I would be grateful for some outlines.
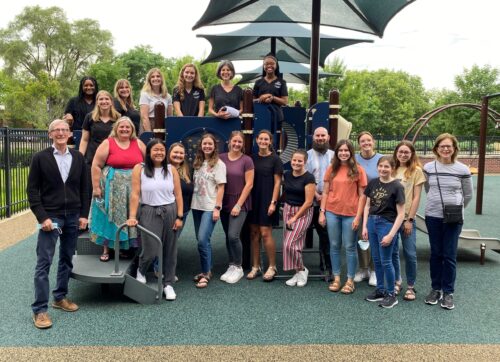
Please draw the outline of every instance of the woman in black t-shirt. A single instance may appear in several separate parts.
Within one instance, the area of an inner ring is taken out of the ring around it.
[[[202,83],[198,69],[195,65],[196,64],[188,63],[181,68],[177,82],[177,84],[174,88],[173,93],[173,106],[177,116],[194,116],[203,117],[205,113],[205,95],[203,83]]]
[[[267,55],[263,61],[263,68],[262,77],[256,81],[253,90],[254,99],[260,103],[269,105],[277,116],[279,121],[283,121],[283,113],[281,109],[282,106],[286,106],[288,102],[288,94],[286,81],[282,77],[282,75],[279,70],[279,65],[277,59],[271,55]]]
[[[286,281],[286,285],[302,287],[307,284],[308,271],[303,264],[302,256],[302,252],[307,230],[312,220],[313,212],[312,206],[316,187],[315,184],[315,177],[306,170],[307,154],[304,150],[296,150],[292,156],[291,163],[292,171],[284,173],[284,201],[285,201],[283,213],[284,228],[283,245],[283,268],[285,271],[290,270],[295,270],[294,276],[290,279]]]
[[[224,119],[235,118],[237,115],[227,110],[227,106],[233,108],[235,112],[241,113],[243,106],[243,90],[239,86],[231,84],[235,74],[234,66],[231,61],[225,60],[219,63],[216,73],[218,78],[221,79],[221,83],[213,87],[210,94],[208,111],[210,115]]]
[[[392,256],[394,246],[397,241],[397,234],[404,218],[405,210],[405,201],[404,188],[400,182],[392,176],[395,170],[395,160],[389,156],[383,156],[378,160],[377,167],[379,177],[370,181],[364,192],[367,198],[364,211],[363,228],[362,237],[369,240],[371,252],[377,278],[377,289],[365,298],[369,302],[381,301],[380,306],[386,308],[391,308],[398,303],[394,290],[395,284],[395,273]],[[386,280],[387,285],[383,286]]]
[[[81,130],[86,115],[94,109],[96,102],[96,96],[99,90],[97,82],[95,78],[89,76],[85,76],[80,81],[78,93],[78,96],[71,98],[66,107],[63,119],[68,122],[71,130]]]
[[[133,92],[132,87],[130,83],[127,79],[120,79],[115,83],[114,92],[114,106],[117,112],[121,114],[121,116],[125,116],[129,117],[132,121],[135,127],[136,133],[139,131],[140,123],[140,115],[139,111],[135,107],[133,101]]]

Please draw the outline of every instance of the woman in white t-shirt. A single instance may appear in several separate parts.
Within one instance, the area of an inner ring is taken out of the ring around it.
[[[141,123],[140,132],[138,133],[151,132],[154,128],[154,116],[155,118],[154,108],[156,103],[160,102],[165,105],[165,116],[173,116],[173,109],[172,98],[169,93],[163,76],[159,68],[152,68],[147,74],[145,83],[142,89],[139,102],[140,106]]]
[[[167,163],[166,150],[163,140],[153,139],[148,144],[146,149],[145,162],[135,166],[132,172],[132,190],[130,200],[129,218],[126,223],[130,226],[136,226],[139,219],[142,226],[161,238],[163,250],[163,282],[165,295],[167,300],[176,300],[176,295],[172,285],[175,281],[175,273],[177,261],[177,230],[182,229],[183,213],[182,195],[179,175],[176,169]],[[154,259],[158,254],[158,245],[152,237],[144,232],[141,236],[143,252],[140,256],[136,279],[142,283],[146,283],[146,273]]]
[[[220,213],[222,206],[222,202],[226,180],[226,166],[219,158],[217,148],[217,140],[212,134],[206,133],[200,139],[193,165],[194,171],[193,181],[194,183],[194,191],[191,205],[196,236],[198,243],[198,249],[200,256],[201,272],[193,278],[197,288],[206,288],[212,275],[211,269],[212,265],[212,251],[210,238],[216,223],[220,218]]]

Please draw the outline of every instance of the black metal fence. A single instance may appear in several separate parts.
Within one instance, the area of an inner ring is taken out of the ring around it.
[[[31,159],[33,154],[49,146],[51,143],[46,130],[20,129],[14,129],[3,127],[0,131],[0,219],[9,217],[13,214],[29,208],[26,192],[26,187]],[[402,135],[397,136],[375,135],[377,152],[385,154],[391,154],[398,142],[402,139]],[[460,155],[478,155],[479,136],[459,136],[460,150]],[[415,144],[417,151],[420,155],[431,155],[435,136],[420,136]],[[489,136],[487,138],[486,155],[500,155],[500,136]],[[352,141],[356,144],[356,138],[353,134]]]
[[[376,151],[383,154],[392,154],[397,144],[399,143],[403,136],[374,135],[376,142]],[[456,136],[459,142],[459,152],[460,156],[474,155],[478,155],[479,145],[479,136]],[[436,136],[426,136],[420,135],[414,145],[417,152],[420,156],[432,155],[432,149]],[[500,135],[496,136],[488,136],[486,142],[486,155],[500,155]],[[357,135],[353,134],[351,136],[351,140],[355,145],[357,142]]]
[[[17,212],[25,210],[29,208],[26,192],[26,187],[31,159],[33,154],[47,147],[51,144],[46,130],[22,129],[13,129],[5,127],[0,129],[0,219],[8,217]]]

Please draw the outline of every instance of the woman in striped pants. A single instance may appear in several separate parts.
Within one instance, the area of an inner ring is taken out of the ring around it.
[[[286,281],[286,285],[304,287],[307,283],[308,271],[303,264],[302,251],[307,230],[312,220],[313,211],[312,207],[315,190],[315,179],[313,175],[306,170],[307,154],[304,150],[299,149],[292,154],[291,165],[292,170],[284,174],[284,208],[283,212],[284,224],[283,249],[283,268],[285,271],[290,270],[295,270],[294,276],[290,279]]]

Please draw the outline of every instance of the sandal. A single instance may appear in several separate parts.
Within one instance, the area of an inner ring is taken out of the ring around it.
[[[410,301],[414,301],[416,298],[416,292],[414,288],[415,287],[408,287],[406,291],[404,296],[404,300]]]
[[[396,296],[399,295],[400,292],[402,288],[402,282],[400,281],[396,281],[395,284],[394,289],[394,293]]]
[[[200,289],[205,288],[207,287],[210,279],[208,275],[203,275],[196,284],[196,287]]]
[[[198,274],[193,277],[193,281],[196,283],[202,278],[206,275],[204,273],[200,273]]]
[[[341,291],[341,293],[346,294],[351,294],[355,291],[355,287],[353,282],[347,281],[343,287]]]
[[[108,262],[110,260],[110,256],[109,253],[103,253],[99,258],[100,261],[103,262]]]
[[[260,267],[252,267],[251,271],[247,274],[246,279],[251,280],[255,279],[257,276],[261,274],[261,271]]]
[[[329,285],[328,289],[332,292],[338,292],[340,289],[340,280],[338,279],[334,279],[334,281]]]
[[[270,282],[274,280],[276,273],[277,275],[277,270],[275,266],[270,266],[267,270],[263,277],[263,280],[267,282]]]

